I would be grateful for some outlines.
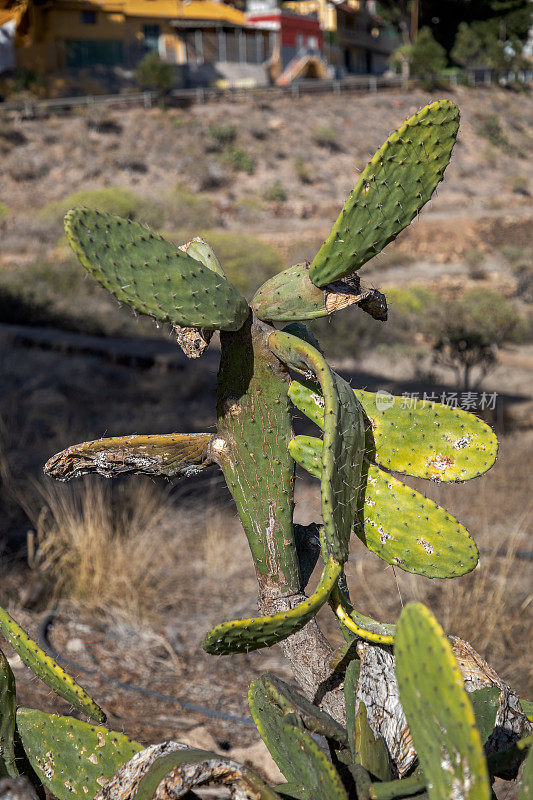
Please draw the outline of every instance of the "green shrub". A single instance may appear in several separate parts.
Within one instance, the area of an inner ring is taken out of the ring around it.
[[[8,206],[2,202],[0,202],[0,221],[6,218],[10,215],[10,210]]]
[[[216,146],[220,149],[222,149],[227,146],[234,143],[237,134],[235,125],[229,124],[231,125],[210,125],[208,131],[210,136],[213,140]]]
[[[142,199],[132,191],[118,186],[108,186],[103,188],[83,190],[75,193],[61,200],[47,205],[41,209],[41,216],[60,222],[69,209],[76,206],[86,206],[127,218],[140,221],[150,225],[160,224],[161,218],[160,209],[156,209],[151,203]]]
[[[264,199],[270,202],[285,202],[287,199],[287,193],[284,187],[278,179],[265,189],[265,190],[263,195]]]
[[[137,84],[143,89],[149,89],[158,92],[162,94],[172,88],[175,82],[175,74],[174,67],[170,64],[162,61],[156,52],[149,52],[138,64],[135,73],[135,79]]]
[[[209,227],[217,224],[218,220],[215,205],[213,201],[208,194],[200,192],[194,192],[182,184],[177,184],[173,190],[163,198],[162,204],[165,210],[165,219],[176,229],[183,230],[190,237],[196,235],[199,227]],[[157,226],[161,228],[161,217]]]
[[[254,173],[255,167],[254,162],[247,150],[240,146],[234,145],[229,145],[223,150],[222,161],[229,166],[238,171],[244,172],[250,175]]]
[[[331,127],[325,126],[318,126],[312,132],[312,137],[314,142],[321,147],[328,149],[332,152],[342,152],[342,147],[339,142],[339,133]]]
[[[523,151],[513,145],[509,140],[502,127],[497,114],[493,113],[481,116],[480,121],[476,129],[476,133],[490,142],[493,146],[498,148],[507,154],[516,156],[522,158],[526,157]]]
[[[300,154],[294,158],[293,163],[295,174],[300,183],[305,184],[313,184],[313,178],[306,161]]]
[[[435,39],[430,27],[422,27],[419,32],[413,44],[400,46],[391,57],[391,62],[399,72],[403,61],[408,61],[410,65],[410,70],[412,74],[422,77],[426,81],[432,81],[431,76],[442,72],[446,67],[446,51]]]

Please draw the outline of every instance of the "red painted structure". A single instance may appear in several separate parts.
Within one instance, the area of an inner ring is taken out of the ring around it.
[[[301,48],[321,52],[323,43],[322,33],[318,19],[289,12],[279,9],[266,12],[248,14],[247,19],[248,25],[255,27],[279,32],[279,44],[282,49],[286,49],[294,54]]]

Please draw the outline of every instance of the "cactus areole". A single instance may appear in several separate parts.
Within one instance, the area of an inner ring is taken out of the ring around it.
[[[261,286],[249,305],[228,280],[210,245],[199,238],[178,247],[141,225],[94,210],[74,208],[66,216],[66,236],[84,267],[111,293],[138,312],[171,324],[187,356],[199,357],[215,329],[220,331],[221,353],[216,405],[217,433],[116,437],[72,446],[50,459],[45,470],[62,481],[93,471],[108,476],[131,472],[180,477],[214,465],[222,470],[248,540],[258,580],[261,616],[218,624],[205,636],[204,649],[215,654],[249,651],[286,640],[285,651],[307,693],[312,695],[326,674],[329,649],[313,617],[329,601],[346,638],[390,645],[394,639],[394,627],[365,617],[351,606],[343,570],[352,531],[380,558],[403,569],[431,577],[455,577],[474,569],[478,556],[476,545],[464,527],[450,514],[388,473],[388,469],[441,481],[464,481],[484,473],[495,461],[498,444],[490,428],[474,416],[436,403],[415,404],[407,411],[398,400],[382,412],[374,394],[350,387],[327,363],[315,338],[300,321],[334,313],[368,313],[380,320],[386,319],[386,300],[378,290],[363,288],[356,271],[400,233],[431,197],[449,161],[459,125],[459,109],[445,99],[424,107],[389,137],[369,163],[313,262],[290,267]],[[320,482],[322,519],[307,527],[293,525],[295,460]],[[299,409],[321,428],[322,437],[294,437],[291,424],[293,406]],[[303,591],[321,551],[323,561],[322,576],[308,598]],[[303,647],[313,663],[304,664]]]

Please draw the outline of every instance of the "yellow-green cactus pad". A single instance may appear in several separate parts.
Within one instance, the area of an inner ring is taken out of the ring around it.
[[[239,652],[247,652],[276,644],[304,627],[318,612],[327,601],[341,570],[341,566],[332,559],[325,566],[319,583],[314,593],[306,600],[288,611],[254,618],[230,621],[217,625],[208,632],[203,643],[203,647],[209,654],[220,655]]]
[[[451,101],[443,100],[428,105],[408,120],[387,139],[361,174],[358,182],[346,202],[328,237],[311,264],[308,277],[320,288],[353,273],[380,251],[403,230],[431,197],[438,184],[442,179],[455,142],[459,125],[459,110]]]
[[[81,686],[39,647],[4,609],[0,607],[0,631],[22,660],[39,678],[57,694],[92,719],[101,722],[105,721],[106,717],[104,713]]]
[[[455,577],[469,572],[477,565],[478,551],[474,541],[466,529],[450,514],[431,500],[375,465],[365,462],[363,466],[358,515],[355,532],[364,544],[386,562],[398,566],[403,570],[431,577]],[[321,477],[322,441],[316,437],[298,436],[289,442],[289,450],[294,460],[315,477]]]
[[[10,666],[4,654],[0,649],[0,779],[6,777],[16,777],[19,773],[16,765],[15,754],[16,701],[15,680]]]
[[[17,712],[17,726],[26,753],[33,768],[41,781],[58,800],[72,800],[73,796],[91,800],[123,764],[127,762],[143,748],[141,744],[131,740],[123,734],[103,727],[90,725],[70,717],[52,715],[33,709],[19,708]]]
[[[367,425],[366,452],[368,459],[388,469],[417,477],[441,481],[465,481],[483,474],[495,463],[498,449],[497,439],[491,428],[476,416],[461,409],[430,401],[419,401],[383,392],[375,393],[355,389],[354,393],[364,411]],[[295,406],[323,429],[324,410],[324,399],[319,386],[313,382],[293,380],[290,386],[289,395]]]
[[[476,725],[474,712],[466,691],[461,673],[450,644],[442,629],[430,611],[420,603],[408,603],[399,617],[395,639],[396,675],[402,704],[422,769],[427,781],[429,800],[440,800],[457,797],[466,800],[490,800],[491,794],[488,772],[479,731]]]

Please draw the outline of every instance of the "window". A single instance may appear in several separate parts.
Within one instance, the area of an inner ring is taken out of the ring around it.
[[[124,60],[123,45],[121,41],[117,40],[97,41],[99,40],[66,40],[66,58],[67,66],[71,68],[83,68],[97,65],[112,66],[123,64]]]
[[[81,13],[81,22],[84,24],[89,24],[93,25],[96,24],[96,11],[92,10],[82,10]]]
[[[156,24],[147,24],[143,26],[143,32],[144,36],[145,46],[148,50],[158,50],[158,42],[160,34],[160,26]]]

